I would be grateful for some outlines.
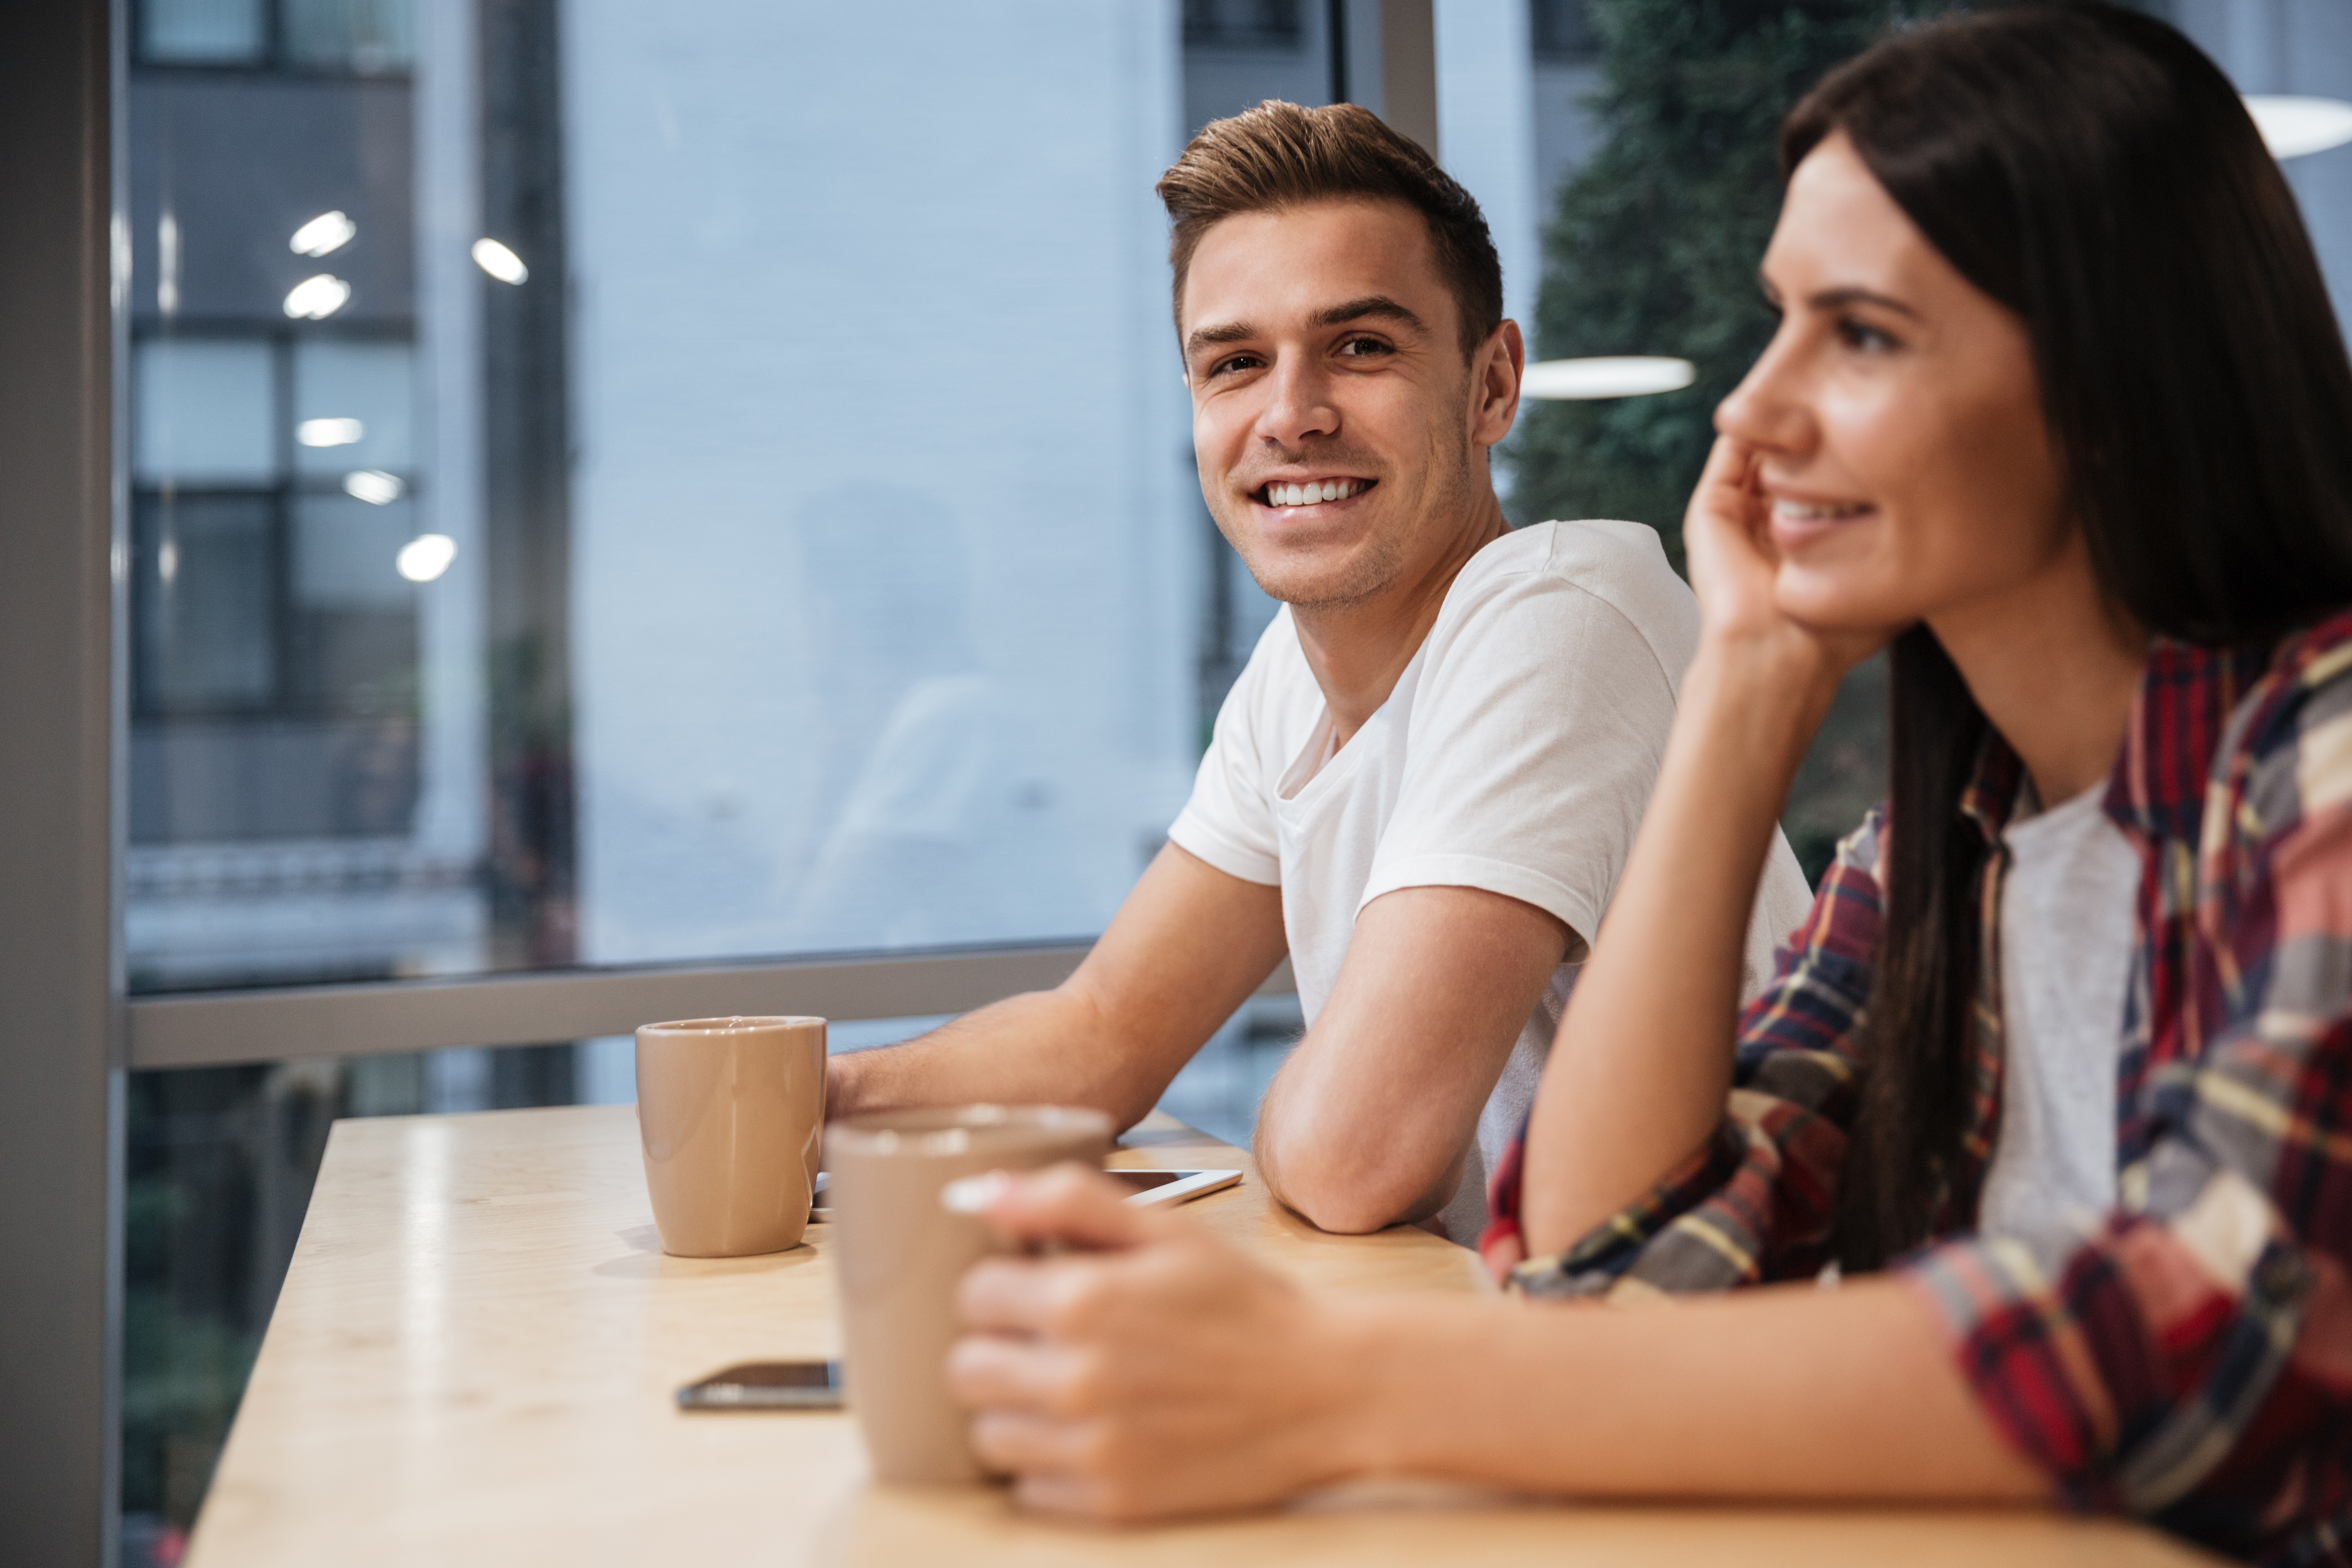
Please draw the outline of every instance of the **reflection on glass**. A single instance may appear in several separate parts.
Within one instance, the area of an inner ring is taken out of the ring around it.
[[[339,209],[325,213],[302,224],[289,238],[289,248],[299,255],[321,257],[340,249],[355,237],[358,228],[346,214]]]
[[[401,548],[395,558],[396,569],[401,576],[414,583],[428,583],[438,579],[450,566],[457,555],[457,545],[447,535],[428,533],[417,536]]]
[[[476,241],[469,250],[474,260],[489,276],[508,284],[519,285],[528,280],[529,269],[512,249],[497,240],[485,237]]]
[[[362,469],[345,474],[342,485],[345,493],[373,505],[385,505],[405,494],[405,485],[397,476],[378,469]]]
[[[336,313],[351,300],[352,287],[347,281],[330,274],[319,274],[306,279],[288,292],[282,303],[283,313],[289,318],[322,320]]]

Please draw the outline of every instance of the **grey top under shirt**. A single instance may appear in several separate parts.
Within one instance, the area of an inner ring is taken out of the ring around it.
[[[1980,1200],[1978,1228],[1986,1235],[2036,1237],[2074,1231],[2097,1223],[2116,1203],[2117,1085],[2123,1015],[2135,935],[2135,902],[2143,869],[2138,851],[2102,807],[2105,782],[2055,807],[2012,821],[2002,836],[2013,858],[2000,893],[1999,946],[2005,1048],[2000,1131]],[[2032,806],[2030,787],[2022,792],[2021,811]]]

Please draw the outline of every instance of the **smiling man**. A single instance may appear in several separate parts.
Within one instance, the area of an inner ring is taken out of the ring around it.
[[[906,1046],[835,1058],[830,1113],[985,1099],[1096,1104],[1128,1124],[1146,1114],[1175,1073],[1288,952],[1309,1027],[1265,1097],[1255,1142],[1262,1174],[1277,1195],[1319,1226],[1352,1232],[1420,1219],[1468,1244],[1485,1223],[1486,1169],[1524,1118],[1570,986],[1611,897],[1654,779],[1698,626],[1696,607],[1648,527],[1624,522],[1547,523],[1510,531],[1489,478],[1489,451],[1511,428],[1525,354],[1518,327],[1503,317],[1500,265],[1475,202],[1421,151],[1361,108],[1268,104],[1205,128],[1158,186],[1171,217],[1175,312],[1203,495],[1222,531],[1266,594],[1285,603],[1225,702],[1191,800],[1102,940],[1064,986],[986,1007]],[[1767,866],[1748,943],[1748,993],[1769,974],[1772,939],[1801,920],[1811,895],[1784,842]]]

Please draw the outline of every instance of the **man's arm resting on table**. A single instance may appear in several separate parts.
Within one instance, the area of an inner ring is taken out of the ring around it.
[[[1334,993],[1276,1079],[1260,1111],[1255,1140],[1260,1173],[1276,1196],[1322,1229],[1357,1234],[1435,1214],[1453,1196],[1481,1110],[1574,934],[1559,918],[1518,900],[1471,887],[1414,887],[1386,893],[1360,911]]]
[[[1103,1109],[1124,1129],[1148,1114],[1172,1077],[1282,960],[1285,943],[1279,889],[1229,876],[1171,844],[1161,849],[1076,973],[1053,991],[1018,995],[977,1010],[903,1045],[835,1057],[828,1064],[828,1118],[911,1106],[989,1101],[1082,1105]]]

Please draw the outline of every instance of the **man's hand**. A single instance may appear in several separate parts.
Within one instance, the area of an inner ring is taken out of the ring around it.
[[[1386,893],[1360,914],[1334,993],[1270,1089],[1258,1119],[1255,1149],[1270,1191],[1309,1221],[1327,1230],[1359,1233],[1434,1215],[1453,1197],[1478,1117],[1539,997],[1569,949],[1573,933],[1556,917],[1520,900],[1471,887],[1415,887]]]
[[[948,1375],[955,1396],[975,1411],[972,1441],[983,1463],[1013,1475],[1022,1503],[1044,1511],[1117,1521],[1265,1503],[1359,1468],[1356,1405],[1361,1394],[1345,1304],[1308,1294],[1181,1215],[1124,1203],[1125,1189],[1094,1173],[1066,1165],[1037,1176],[1003,1177],[982,1215],[1015,1240],[1088,1249],[1050,1258],[984,1259],[966,1275],[957,1300],[971,1332],[951,1352]]]
[[[828,1062],[828,1116],[834,1119],[910,1107],[987,1101],[1068,1104],[1103,1109],[1123,1129],[1148,1114],[1176,1073],[1282,960],[1285,942],[1279,889],[1231,877],[1171,844],[1160,852],[1074,975],[1053,991],[1024,994],[984,1007],[904,1045],[837,1056]]]

